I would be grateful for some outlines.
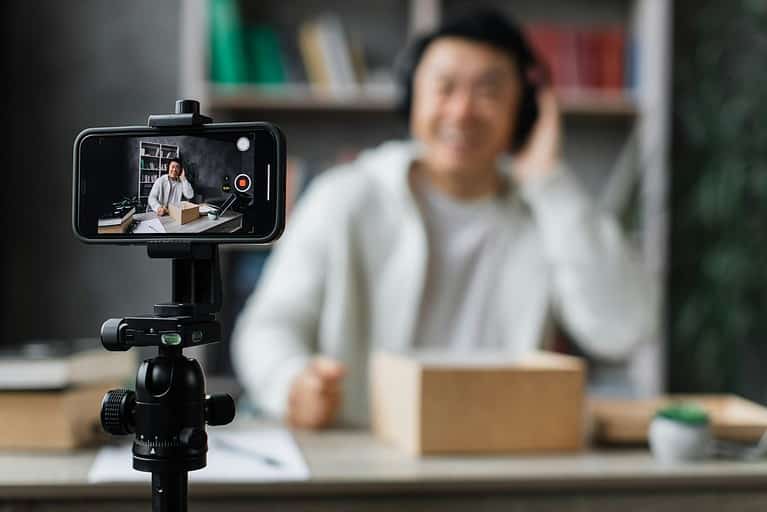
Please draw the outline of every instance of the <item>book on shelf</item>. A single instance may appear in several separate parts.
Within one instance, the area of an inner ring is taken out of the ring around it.
[[[19,390],[61,389],[106,381],[123,381],[133,375],[136,363],[135,356],[130,352],[110,352],[105,350],[97,340],[84,339],[25,343],[19,346],[0,349],[0,391]]]
[[[619,92],[633,86],[627,62],[630,58],[625,29],[620,25],[588,26],[545,24],[531,24],[524,28],[537,55],[544,63],[551,75],[552,84],[557,88],[568,90],[592,90],[604,92]]]
[[[299,29],[300,47],[310,84],[314,87],[326,90],[337,95],[342,95],[356,92],[361,81],[366,73],[363,53],[358,42],[353,45],[340,19],[337,15],[329,13],[323,15],[315,20],[303,23]]]
[[[357,92],[369,74],[366,65],[362,41],[347,31],[339,15],[330,12],[292,26],[282,25],[250,24],[243,20],[236,0],[212,0],[210,7],[210,77],[212,82],[218,84],[252,84],[262,86],[280,86],[286,90],[297,85],[309,85],[316,90],[337,95]]]
[[[248,57],[248,74],[249,82],[258,84],[271,85],[277,85],[286,83],[286,75],[280,48],[280,40],[276,30],[266,25],[256,25],[246,29]]]
[[[331,87],[333,91],[343,93],[353,90],[357,85],[357,79],[352,61],[351,50],[345,31],[338,16],[333,14],[325,14],[317,20],[318,25],[319,39],[324,63],[328,68],[331,79]]]
[[[210,49],[211,61],[210,72],[212,81],[227,84],[247,83],[247,75],[244,40],[244,31],[239,9],[239,4],[237,0],[210,0],[209,5],[210,21],[209,25],[210,35]]]
[[[307,71],[302,58],[298,31],[285,27],[276,31],[278,42],[278,49],[284,72],[286,84],[304,84],[308,83]]]
[[[299,29],[299,44],[301,53],[309,83],[316,87],[326,89],[330,87],[330,81],[329,70],[324,61],[324,57],[320,41],[319,28],[316,22],[310,21],[302,23]]]
[[[285,90],[298,84],[309,84],[314,91],[342,97],[350,94],[375,92],[380,89],[391,95],[391,71],[381,80],[381,70],[367,70],[362,42],[347,30],[338,14],[327,12],[290,28],[283,25],[249,24],[242,17],[238,0],[210,0],[210,78],[217,84],[252,84],[262,86],[277,86]],[[636,48],[625,27],[619,24],[592,25],[537,23],[526,25],[525,30],[535,51],[548,68],[554,87],[569,92],[621,93],[636,86]],[[168,156],[158,148],[162,157]]]

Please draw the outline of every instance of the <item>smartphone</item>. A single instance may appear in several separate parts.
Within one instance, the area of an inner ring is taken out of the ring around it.
[[[82,131],[75,139],[73,153],[73,226],[75,234],[85,242],[139,244],[160,240],[224,243],[268,243],[280,237],[285,224],[285,138],[278,127],[269,123],[221,123],[199,126],[164,128],[147,127],[91,128]]]

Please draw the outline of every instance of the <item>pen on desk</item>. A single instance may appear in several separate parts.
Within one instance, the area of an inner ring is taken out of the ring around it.
[[[282,466],[281,462],[272,456],[257,452],[238,444],[232,443],[226,439],[218,438],[213,439],[217,445],[221,448],[228,451],[244,454],[257,459],[269,466],[276,468],[281,468]]]

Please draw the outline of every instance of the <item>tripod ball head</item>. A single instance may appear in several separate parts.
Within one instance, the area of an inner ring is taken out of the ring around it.
[[[207,445],[206,425],[225,425],[233,420],[235,412],[234,400],[228,394],[206,395],[204,374],[198,362],[183,355],[179,346],[161,349],[160,356],[143,361],[138,371],[136,381],[136,391],[121,389],[108,391],[102,402],[101,419],[103,430],[115,435],[135,434],[133,449],[133,469],[150,472],[184,472],[202,468],[206,465]]]

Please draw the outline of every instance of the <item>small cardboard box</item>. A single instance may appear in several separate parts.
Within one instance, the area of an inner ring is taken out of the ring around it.
[[[370,376],[370,398],[372,427],[376,436],[413,454],[462,453],[555,452],[576,451],[582,448],[584,441],[584,426],[585,365],[579,358],[543,352],[536,352],[512,361],[506,356],[495,354],[434,355],[425,353],[395,354],[379,352],[372,357]]]
[[[187,201],[183,201],[176,204],[169,204],[169,215],[179,223],[183,225],[200,217],[199,209],[199,205]]]

